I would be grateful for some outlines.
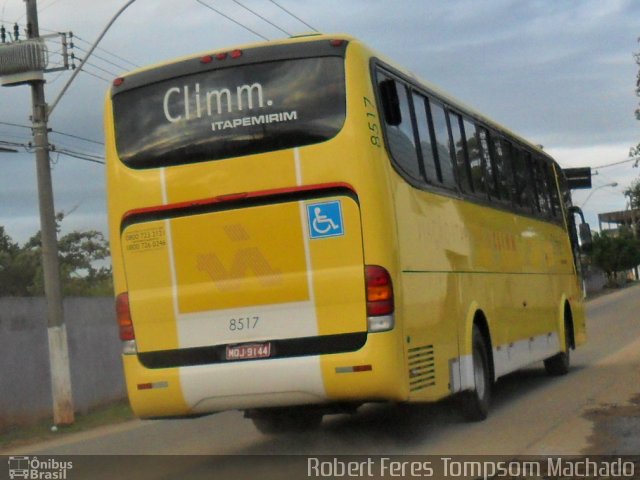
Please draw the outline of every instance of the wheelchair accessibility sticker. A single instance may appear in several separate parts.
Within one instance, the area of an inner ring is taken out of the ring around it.
[[[309,231],[309,235],[311,239],[317,239],[344,235],[344,228],[340,201],[331,201],[329,202],[310,204],[307,205],[307,212]]]

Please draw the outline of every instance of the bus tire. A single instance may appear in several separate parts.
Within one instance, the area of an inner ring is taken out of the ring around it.
[[[570,351],[571,347],[570,332],[571,331],[567,323],[565,322],[564,332],[565,340],[565,350],[545,360],[544,361],[544,366],[548,375],[553,376],[559,376],[566,375],[570,369]]]
[[[255,426],[261,433],[270,435],[275,434],[296,433],[314,430],[318,428],[321,424],[323,415],[319,412],[301,409],[297,409],[292,412],[280,411],[263,411],[251,417]]]
[[[491,376],[491,369],[489,363],[489,357],[487,343],[479,327],[474,324],[472,335],[472,348],[474,383],[475,385],[473,389],[462,393],[460,397],[462,415],[469,421],[481,421],[487,418],[491,399],[491,391],[493,382]]]

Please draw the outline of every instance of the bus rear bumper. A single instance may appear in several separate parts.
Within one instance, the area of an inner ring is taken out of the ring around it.
[[[392,346],[397,340],[393,332],[369,334],[366,344],[359,351],[336,354],[282,358],[224,363],[164,369],[149,369],[143,366],[135,355],[123,355],[129,398],[135,414],[140,417],[155,417],[203,414],[227,410],[319,404],[334,402],[358,402],[378,400],[403,401],[407,396],[406,380],[398,373],[402,371],[402,356],[399,349]]]

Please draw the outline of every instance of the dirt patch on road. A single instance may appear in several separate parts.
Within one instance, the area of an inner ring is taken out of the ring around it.
[[[588,438],[589,446],[584,453],[594,455],[637,455],[640,451],[640,394],[636,394],[627,404],[607,404],[601,405],[586,412],[583,416],[594,423],[592,435]]]
[[[640,394],[637,394],[624,404],[603,404],[584,413],[583,417],[593,422],[593,431],[588,440],[590,445],[582,452],[586,455],[629,456],[624,460],[634,462],[636,475],[632,478],[637,478],[640,473],[640,417]]]

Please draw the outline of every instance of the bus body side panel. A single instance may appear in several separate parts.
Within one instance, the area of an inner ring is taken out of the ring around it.
[[[500,376],[526,365],[551,356],[562,349],[561,336],[557,319],[557,304],[564,296],[577,299],[571,268],[571,253],[564,248],[562,227],[461,201],[453,196],[423,192],[399,180],[395,192],[402,273],[403,301],[410,377],[415,377],[411,398],[415,400],[436,400],[453,392],[473,387],[469,373],[471,365],[471,332],[475,314],[480,311],[489,324],[496,376]],[[412,369],[412,356],[419,352],[431,354],[429,379],[420,376],[421,370]]]
[[[392,173],[395,178],[393,194],[396,213],[401,286],[402,290],[401,313],[404,319],[405,349],[407,364],[405,373],[409,379],[410,401],[435,401],[450,394],[450,361],[458,357],[458,339],[455,323],[461,314],[461,286],[458,277],[450,271],[452,263],[461,267],[468,257],[469,244],[466,239],[452,198],[425,193],[414,188]]]

